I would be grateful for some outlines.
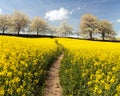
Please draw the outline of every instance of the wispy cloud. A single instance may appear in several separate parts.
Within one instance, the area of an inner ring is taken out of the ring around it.
[[[119,19],[116,21],[120,23],[120,19]]]
[[[77,10],[81,10],[81,7],[78,7]]]
[[[2,9],[0,7],[0,15],[2,13]]]
[[[68,11],[68,10],[64,8],[61,8],[57,10],[53,10],[46,12],[45,17],[47,19],[51,21],[55,21],[59,20],[60,21],[61,20],[68,19],[70,14],[72,14],[72,11]]]

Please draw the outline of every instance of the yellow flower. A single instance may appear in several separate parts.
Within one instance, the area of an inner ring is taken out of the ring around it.
[[[82,77],[84,78],[87,74],[88,73],[82,73]]]
[[[12,72],[8,72],[7,75],[9,77],[13,76],[12,75]]]
[[[3,88],[1,86],[0,88],[0,96],[4,96],[5,93]]]
[[[95,62],[94,65],[95,66],[99,66],[101,64],[99,62]]]
[[[104,80],[100,80],[101,83],[104,84],[105,84],[105,81]]]
[[[110,75],[107,75],[107,81],[109,81],[111,77]]]
[[[102,75],[96,75],[96,79],[99,80],[102,78]]]
[[[27,96],[24,94],[22,94],[22,96]]]
[[[113,67],[112,70],[113,72],[117,72],[118,71],[117,67]]]
[[[21,88],[17,88],[16,92],[19,94],[21,93]]]
[[[98,92],[99,88],[97,85],[96,85],[93,91],[94,93]]]
[[[9,87],[8,92],[8,93],[12,95],[13,93],[13,89],[10,89]]]
[[[91,85],[93,83],[90,81],[86,84]]]
[[[20,80],[20,78],[19,77],[15,77],[14,79],[15,80],[13,81],[18,83]]]
[[[119,96],[119,94],[115,94],[114,96]]]
[[[102,90],[100,88],[98,91],[98,94],[101,94],[102,92]]]
[[[0,71],[0,76],[5,76],[3,75],[5,74],[3,70],[1,73]]]
[[[106,84],[105,87],[106,90],[108,90],[112,87],[108,84]]]
[[[90,76],[90,80],[91,80],[95,77],[94,76],[92,73]]]
[[[120,83],[116,88],[117,92],[120,92]]]
[[[110,80],[110,83],[114,83],[115,82],[115,78],[112,77]]]

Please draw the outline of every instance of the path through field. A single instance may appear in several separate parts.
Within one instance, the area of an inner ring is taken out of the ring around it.
[[[60,63],[63,57],[63,53],[62,56],[61,54],[59,58],[58,56],[58,58],[55,62],[51,67],[49,71],[48,72],[48,78],[46,82],[47,82],[46,87],[44,92],[44,96],[62,96],[62,89],[60,85],[59,74]]]

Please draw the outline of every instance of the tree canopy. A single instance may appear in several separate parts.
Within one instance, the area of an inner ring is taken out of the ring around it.
[[[90,39],[92,39],[92,36],[95,31],[95,30],[97,26],[97,17],[91,14],[86,14],[82,16],[81,19],[80,25],[81,31],[81,35],[86,36],[86,35],[89,36]]]
[[[110,21],[106,20],[101,20],[99,21],[98,22],[98,28],[97,26],[98,30],[98,33],[100,33],[103,40],[106,38],[104,37],[110,38],[114,38],[115,34],[116,34],[114,30],[113,29],[112,23]]]
[[[43,19],[41,17],[37,16],[38,17],[34,17],[31,21],[30,26],[30,31],[37,32],[37,34],[38,36],[40,32],[45,32],[47,29],[47,22]]]
[[[69,35],[72,35],[73,34],[72,30],[73,32],[73,27],[65,22],[62,22],[61,27],[60,25],[59,31],[58,31],[61,36],[65,36],[65,37]]]
[[[29,17],[25,14],[19,11],[14,11],[14,12],[11,17],[11,23],[10,21],[11,25],[11,29],[15,32],[18,32],[16,33],[20,34],[20,31],[24,30],[25,27],[27,27],[30,21]]]
[[[4,33],[7,29],[9,25],[10,21],[9,23],[10,18],[11,17],[7,14],[3,15],[0,15],[0,29],[1,31],[2,29],[3,35]]]
[[[102,38],[102,40],[105,40],[105,38],[110,38],[111,39],[115,38],[116,33],[115,32],[113,28],[113,26],[111,22],[107,20],[97,20],[99,19],[95,16],[91,14],[85,14],[81,17],[80,28],[78,32],[80,32],[78,34],[86,38],[86,37],[90,39],[93,39],[93,33],[94,35],[97,34],[97,35],[100,34]]]

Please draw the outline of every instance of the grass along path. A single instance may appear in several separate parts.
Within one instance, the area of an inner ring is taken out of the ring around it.
[[[60,85],[59,73],[60,63],[63,57],[63,55],[62,53],[51,67],[49,71],[48,72],[48,77],[46,81],[46,87],[44,92],[44,96],[62,96],[62,89]]]

